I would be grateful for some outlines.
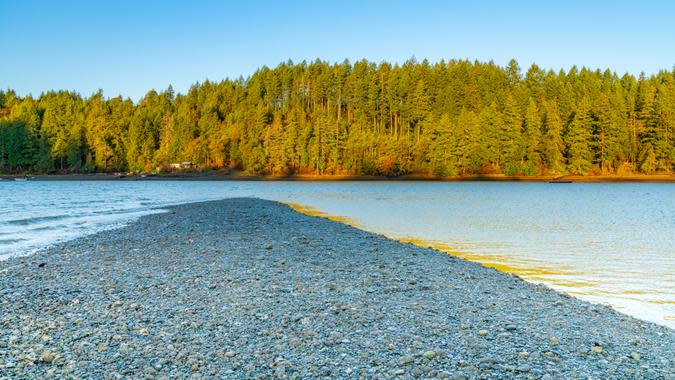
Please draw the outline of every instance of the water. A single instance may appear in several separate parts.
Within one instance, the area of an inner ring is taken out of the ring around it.
[[[631,315],[675,328],[675,186],[668,184],[586,184],[393,182],[216,182],[140,181],[136,182],[108,181],[28,182],[0,181],[0,259],[27,253],[54,243],[123,224],[145,214],[161,212],[161,207],[186,202],[242,196],[253,196],[298,204],[329,215],[341,217],[362,228],[395,238],[433,246],[502,270],[518,274],[528,280],[542,283],[593,302],[608,304]]]

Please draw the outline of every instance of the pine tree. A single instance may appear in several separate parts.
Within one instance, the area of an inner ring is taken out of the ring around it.
[[[672,109],[668,106],[665,95],[661,92],[657,92],[654,98],[653,104],[649,108],[650,114],[646,115],[645,127],[641,139],[641,143],[643,147],[640,157],[640,169],[647,173],[651,173],[659,171],[671,172],[675,158],[673,154],[673,147],[671,139],[671,134],[672,126],[675,121]]]
[[[550,172],[556,174],[561,173],[564,169],[564,160],[563,153],[564,145],[562,137],[563,129],[563,124],[558,109],[557,103],[553,101],[547,104],[545,124],[545,133],[543,150],[547,166]]]
[[[457,161],[454,154],[457,148],[456,134],[455,127],[451,122],[448,114],[443,114],[438,122],[433,122],[430,127],[431,131],[430,134],[429,159],[432,164],[433,175],[442,177],[445,176],[457,174]]]
[[[485,108],[481,113],[480,118],[481,120],[480,125],[482,130],[480,134],[482,138],[480,144],[486,146],[484,160],[483,164],[493,164],[498,170],[504,159],[505,143],[511,144],[506,139],[508,135],[507,131],[504,127],[503,115],[498,110],[494,101],[490,106]]]
[[[541,161],[541,133],[542,123],[538,107],[532,98],[530,98],[527,109],[525,118],[523,138],[524,148],[524,157],[527,162],[537,166]]]
[[[567,157],[567,167],[571,173],[585,175],[591,169],[593,157],[591,149],[591,140],[592,120],[590,112],[590,105],[587,99],[583,98],[578,105],[573,119],[568,128],[565,138]]]
[[[507,174],[512,175],[517,173],[519,164],[522,159],[521,139],[522,119],[519,108],[513,96],[510,93],[506,98],[504,113],[504,120],[498,135],[498,144],[499,154],[502,158],[504,169]]]

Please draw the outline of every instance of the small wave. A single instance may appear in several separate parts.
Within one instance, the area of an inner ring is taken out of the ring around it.
[[[11,239],[0,239],[0,245],[7,244],[12,244],[17,243],[22,241],[26,241],[28,239],[18,238],[15,238]]]
[[[110,215],[125,214],[138,212],[147,210],[147,208],[130,208],[128,209],[120,209],[106,210],[94,211],[93,214],[100,215],[102,214],[106,215]]]
[[[52,216],[45,216],[28,218],[11,220],[5,222],[6,224],[11,225],[27,225],[42,222],[58,220],[67,218],[69,215],[56,215]]]
[[[58,228],[58,226],[50,225],[46,225],[48,226],[42,226],[29,229],[29,231],[44,231],[53,230]]]

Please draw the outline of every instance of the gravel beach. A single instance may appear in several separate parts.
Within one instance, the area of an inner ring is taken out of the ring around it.
[[[241,198],[176,206],[165,213],[145,216],[123,228],[98,233],[49,248],[29,256],[0,262],[0,379],[41,378],[235,378],[402,378],[497,379],[675,379],[675,330],[626,316],[604,306],[593,305],[517,278],[434,250],[398,242],[333,221],[299,214],[284,204],[256,199]]]

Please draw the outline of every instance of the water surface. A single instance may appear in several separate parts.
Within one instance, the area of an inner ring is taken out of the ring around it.
[[[437,182],[359,182],[115,181],[0,181],[0,259],[30,252],[54,243],[123,224],[142,215],[161,211],[161,207],[187,202],[243,196],[250,196],[292,203],[349,221],[367,230],[423,245],[429,245],[521,276],[530,281],[539,282],[596,303],[605,303],[631,315],[675,328],[675,186],[668,184],[569,184],[470,182],[453,183]]]

